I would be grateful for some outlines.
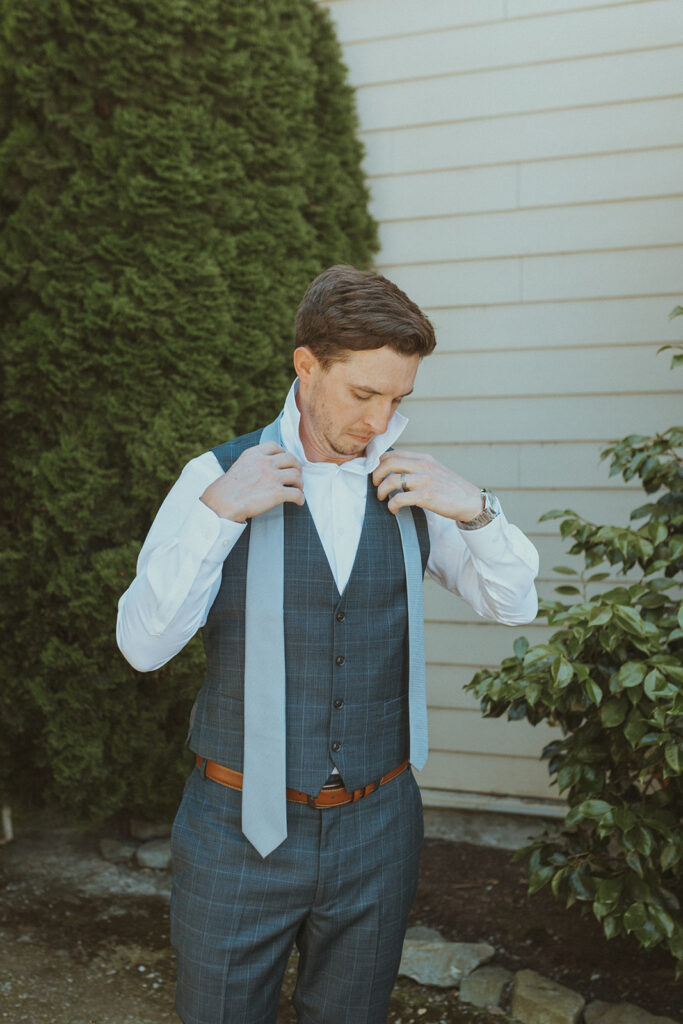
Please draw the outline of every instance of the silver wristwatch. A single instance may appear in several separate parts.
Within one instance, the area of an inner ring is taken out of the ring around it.
[[[496,496],[482,487],[481,493],[482,497],[482,511],[469,521],[457,521],[460,529],[465,530],[475,530],[487,525],[501,513],[501,506]]]

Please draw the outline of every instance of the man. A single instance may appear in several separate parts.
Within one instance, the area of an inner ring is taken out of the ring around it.
[[[140,671],[162,666],[203,626],[208,672],[196,705],[188,743],[198,758],[173,827],[172,939],[178,955],[177,1009],[185,1024],[274,1023],[281,981],[293,945],[301,952],[295,1002],[301,1024],[379,1024],[385,1020],[417,877],[422,831],[422,803],[407,760],[422,768],[426,755],[421,583],[424,570],[486,617],[511,624],[531,621],[536,613],[536,551],[519,530],[508,524],[495,498],[428,456],[390,449],[407,422],[396,410],[412,389],[419,363],[436,345],[432,325],[406,294],[380,275],[337,265],[311,283],[296,314],[294,364],[297,377],[276,424],[221,446],[190,462],[160,509],[139,557],[137,577],[120,602],[117,638],[124,655]]]

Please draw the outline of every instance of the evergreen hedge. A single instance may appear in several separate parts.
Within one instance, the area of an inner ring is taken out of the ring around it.
[[[0,792],[99,821],[122,809],[150,816],[167,814],[176,803],[189,762],[184,743],[189,707],[203,676],[202,644],[196,640],[164,670],[143,676],[130,669],[117,651],[114,637],[117,600],[134,575],[136,555],[162,497],[188,458],[268,420],[280,405],[290,378],[293,312],[310,278],[335,261],[367,265],[376,246],[376,227],[368,212],[353,101],[329,17],[313,0],[268,0],[254,5],[230,0],[97,0],[5,1],[2,8],[0,146],[0,334],[4,376],[3,615],[8,627],[0,693]]]

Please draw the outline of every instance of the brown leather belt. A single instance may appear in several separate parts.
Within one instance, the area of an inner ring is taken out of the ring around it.
[[[286,789],[287,801],[304,804],[316,808],[325,808],[355,802],[367,796],[381,786],[394,779],[407,769],[409,762],[405,760],[395,768],[380,778],[379,782],[374,782],[350,792],[341,787],[334,789],[323,789],[316,797],[290,788]],[[211,760],[205,760],[197,754],[196,759],[197,768],[213,781],[230,788],[242,791],[243,775]]]

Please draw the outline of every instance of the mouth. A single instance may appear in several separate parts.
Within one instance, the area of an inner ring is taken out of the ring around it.
[[[371,436],[366,437],[353,434],[348,434],[351,438],[360,443],[366,445],[372,439]]]

